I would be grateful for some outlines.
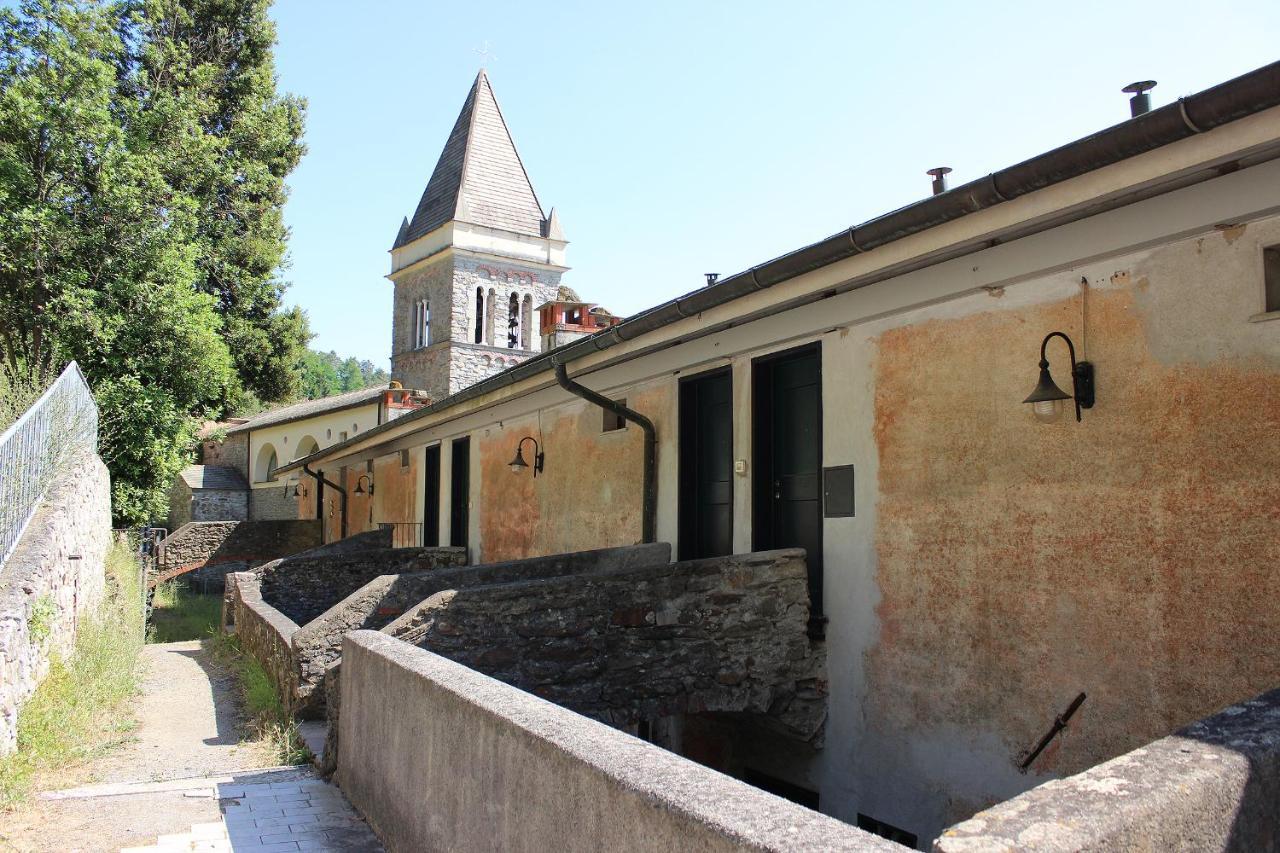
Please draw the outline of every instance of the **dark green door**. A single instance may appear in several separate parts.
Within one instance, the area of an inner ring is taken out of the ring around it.
[[[451,473],[450,494],[451,507],[450,546],[467,547],[469,530],[469,500],[470,446],[469,437],[453,440],[451,447]]]
[[[820,349],[816,344],[756,360],[753,366],[753,469],[753,544],[756,551],[797,546],[806,549],[811,610],[811,635],[821,636],[823,623],[823,547],[821,473],[822,447],[822,411]]]
[[[679,559],[689,559],[732,554],[733,496],[733,477],[732,380],[730,371],[725,370],[686,379],[681,383],[679,412],[680,424]]]
[[[425,448],[423,542],[424,547],[435,547],[440,544],[439,529],[440,516],[441,464],[441,450],[439,444]]]

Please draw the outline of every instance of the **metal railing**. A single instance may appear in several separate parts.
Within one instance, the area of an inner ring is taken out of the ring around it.
[[[411,522],[378,522],[379,529],[391,531],[391,548],[402,548],[421,547],[423,536],[423,524]]]
[[[96,452],[98,433],[98,410],[84,377],[76,363],[72,361],[63,372],[24,414],[0,435],[0,567],[7,560],[62,465],[75,453],[85,449]]]

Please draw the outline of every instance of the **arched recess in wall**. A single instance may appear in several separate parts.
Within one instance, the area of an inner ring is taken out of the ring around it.
[[[509,297],[507,309],[507,331],[506,344],[508,348],[514,349],[520,346],[521,331],[520,318],[520,305],[518,293],[512,292]]]
[[[295,452],[294,459],[300,459],[318,451],[319,447],[317,440],[308,434],[302,438],[298,443]]]
[[[525,294],[522,301],[521,324],[521,335],[520,348],[526,350],[533,350],[532,340],[533,341],[532,331],[533,325],[533,300],[531,294]]]
[[[257,457],[254,468],[254,482],[267,482],[272,469],[278,466],[278,458],[274,446],[270,443],[264,443],[258,450]]]
[[[487,295],[485,321],[486,326],[484,343],[493,346],[495,341],[496,304],[497,300],[495,289],[490,288]]]
[[[483,287],[476,287],[475,312],[474,343],[478,344],[483,343],[485,307],[484,302],[484,292]]]

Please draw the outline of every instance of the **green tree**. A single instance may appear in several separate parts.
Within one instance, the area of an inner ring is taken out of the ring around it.
[[[204,2],[177,4],[59,0],[25,0],[17,9],[0,11],[0,363],[12,386],[47,374],[74,357],[86,373],[102,411],[102,452],[112,471],[114,514],[121,523],[136,523],[163,515],[167,487],[186,460],[196,420],[253,398],[284,399],[296,392],[296,362],[308,336],[302,312],[279,310],[283,286],[274,276],[283,256],[283,177],[300,156],[301,104],[275,96],[264,3]],[[201,37],[167,38],[159,23],[176,15],[211,42],[207,55],[197,52]],[[245,53],[228,52],[223,42],[241,39],[237,26],[247,31]],[[218,66],[239,59],[250,65],[245,69]]]

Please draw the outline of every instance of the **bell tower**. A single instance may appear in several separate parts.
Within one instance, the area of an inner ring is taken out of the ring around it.
[[[566,242],[554,209],[544,213],[517,151],[484,69],[475,79],[414,214],[402,222],[391,251],[394,292],[392,351],[392,378],[426,393],[434,402],[528,358],[543,349],[535,309],[556,297],[563,272]]]

